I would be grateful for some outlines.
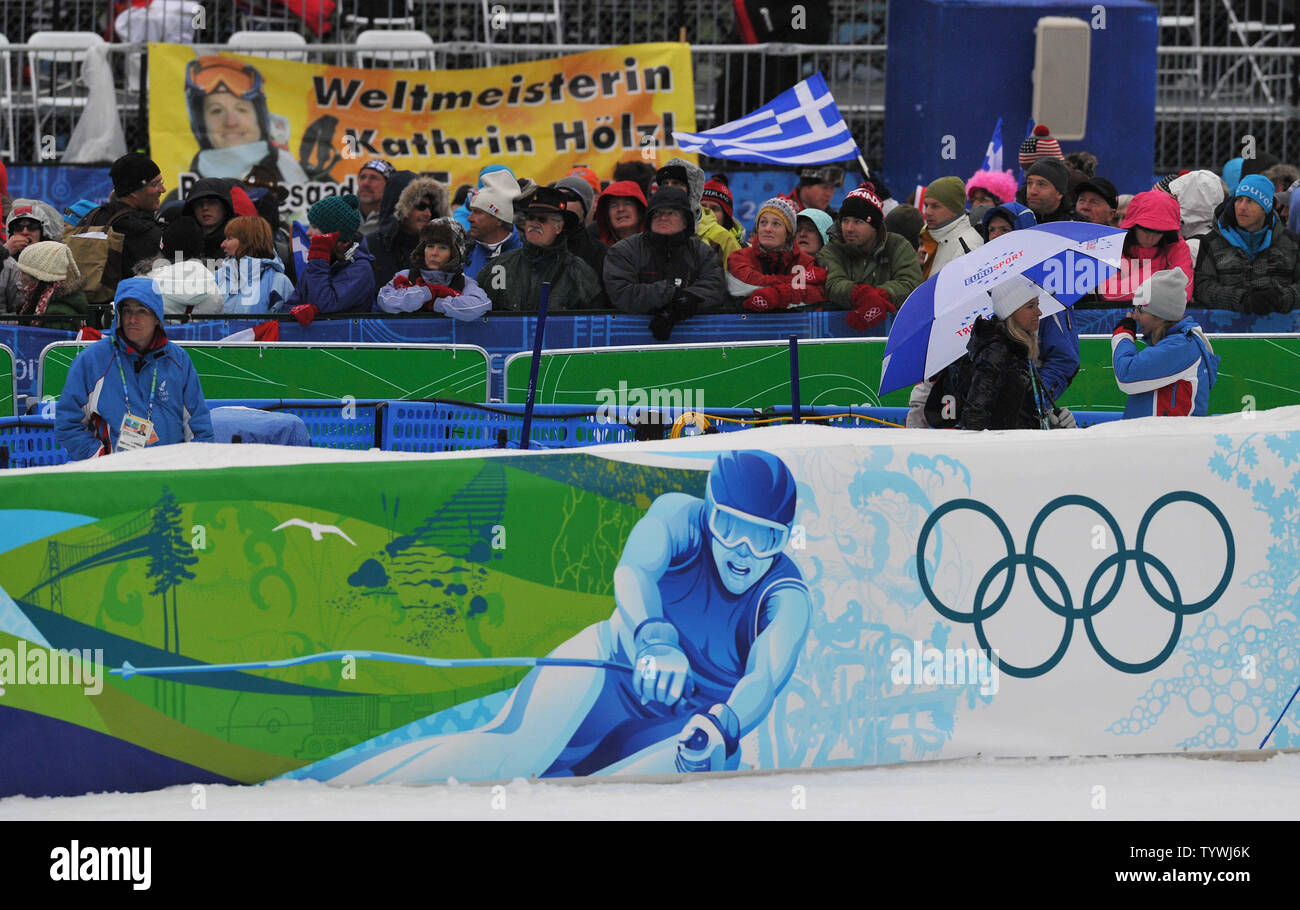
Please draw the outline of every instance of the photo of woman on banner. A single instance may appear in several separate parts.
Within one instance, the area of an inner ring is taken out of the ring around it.
[[[255,67],[234,59],[220,56],[204,56],[190,61],[186,68],[185,87],[190,126],[200,149],[189,166],[200,177],[244,178],[255,166],[274,172],[278,183],[288,184],[307,183],[308,178],[302,167],[286,149],[287,133],[277,141],[272,129],[272,116],[268,110],[263,78]]]

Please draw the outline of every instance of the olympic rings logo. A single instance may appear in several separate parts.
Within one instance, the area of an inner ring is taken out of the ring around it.
[[[1162,496],[1150,506],[1140,521],[1135,549],[1126,548],[1122,532],[1109,512],[1094,499],[1079,495],[1060,496],[1043,507],[1030,526],[1024,554],[1017,553],[1006,523],[988,506],[973,499],[957,499],[940,506],[926,520],[919,535],[916,557],[917,575],[925,598],[942,616],[954,622],[973,625],[977,641],[1002,672],[1021,679],[1044,675],[1058,664],[1071,645],[1075,619],[1082,619],[1087,636],[1096,653],[1110,666],[1125,673],[1142,674],[1157,668],[1172,654],[1181,635],[1183,617],[1202,613],[1217,602],[1229,585],[1235,562],[1235,544],[1228,522],[1220,510],[1206,497],[1190,491],[1175,491]],[[1193,603],[1184,603],[1175,578],[1164,563],[1145,551],[1146,534],[1154,517],[1163,507],[1175,502],[1188,502],[1201,506],[1218,522],[1226,542],[1226,563],[1221,579],[1208,596]],[[977,585],[972,612],[960,612],[941,603],[932,590],[924,554],[930,534],[942,517],[961,509],[973,510],[992,521],[1005,544],[1007,555],[994,563]],[[1073,505],[1089,508],[1102,518],[1115,538],[1118,552],[1104,558],[1088,579],[1080,606],[1076,609],[1068,587],[1058,570],[1034,553],[1037,536],[1045,520],[1061,508]],[[1062,639],[1053,654],[1038,665],[1023,667],[1012,665],[993,652],[983,625],[1006,604],[1013,586],[1016,565],[1024,565],[1031,587],[1042,603],[1065,621]],[[1118,595],[1129,561],[1135,562],[1143,588],[1155,603],[1173,615],[1173,628],[1168,642],[1151,660],[1129,663],[1113,655],[1100,642],[1093,621]],[[1061,594],[1061,601],[1053,600],[1044,589],[1038,574],[1041,569]],[[1005,581],[1001,592],[989,604],[984,602],[995,579],[1005,571]],[[1172,596],[1167,597],[1151,584],[1150,568],[1160,574]],[[1100,597],[1096,596],[1102,578],[1113,565],[1117,569],[1111,585]]]

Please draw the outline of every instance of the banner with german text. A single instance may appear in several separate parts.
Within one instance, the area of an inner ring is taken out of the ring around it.
[[[532,62],[470,70],[360,69],[225,53],[205,56],[184,45],[150,43],[150,149],[169,186],[185,191],[199,177],[246,177],[255,169],[290,189],[284,207],[295,211],[326,195],[355,191],[355,174],[367,160],[382,156],[401,169],[427,172],[449,185],[476,184],[480,169],[489,164],[506,164],[519,176],[545,183],[561,178],[580,163],[607,177],[618,162],[639,157],[652,162],[674,156],[673,131],[694,129],[694,92],[689,45],[670,43],[638,44]]]

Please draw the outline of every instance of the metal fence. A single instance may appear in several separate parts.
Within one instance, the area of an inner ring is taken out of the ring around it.
[[[438,68],[460,68],[549,58],[587,47],[686,38],[692,46],[699,129],[739,116],[814,70],[823,72],[869,162],[882,160],[887,0],[835,0],[823,7],[807,4],[812,16],[824,15],[818,44],[759,48],[735,43],[731,0],[643,3],[632,0],[537,0],[519,3],[491,0],[307,0],[298,8],[332,11],[313,20],[295,16],[281,0],[155,0],[147,15],[110,0],[26,0],[1,4],[3,32],[15,46],[0,51],[0,155],[11,161],[37,161],[44,136],[60,149],[84,107],[85,89],[73,64],[38,58],[26,41],[39,31],[90,31],[113,38],[194,41],[226,46],[238,31],[286,31],[302,42],[302,60],[356,65],[357,35],[369,29],[411,28],[429,33],[435,43],[434,58]],[[1250,141],[1287,161],[1300,161],[1300,49],[1297,45],[1300,3],[1292,0],[1160,0],[1154,173],[1204,166],[1216,168]],[[147,145],[140,95],[142,45],[109,44],[128,146]]]

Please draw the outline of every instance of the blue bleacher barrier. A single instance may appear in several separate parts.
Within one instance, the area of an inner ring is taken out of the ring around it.
[[[64,464],[70,460],[68,453],[55,442],[54,420],[24,417],[0,418],[0,447],[7,451],[8,460],[7,467],[18,468]]]
[[[359,400],[355,401],[300,399],[269,399],[223,400],[212,399],[207,402],[209,407],[228,406],[240,406],[285,412],[300,417],[307,426],[314,447],[367,450],[378,446],[376,434],[379,408],[386,403],[379,400]]]
[[[451,401],[213,400],[211,407],[235,405],[276,410],[298,415],[307,423],[316,447],[363,449],[425,453],[497,448],[504,430],[507,448],[518,450],[524,405],[482,405]],[[628,424],[599,418],[596,406],[538,405],[534,412],[531,447],[537,449],[566,448],[632,441],[636,430]],[[54,421],[28,417],[0,418],[0,449],[7,451],[9,468],[64,464],[70,460],[65,450],[55,444]],[[802,407],[801,413],[806,423],[844,427],[885,428],[905,423],[907,407]],[[784,407],[760,411],[739,408],[703,410],[715,430],[728,433],[759,426],[787,423],[792,409]],[[1121,412],[1078,411],[1074,413],[1080,428],[1121,419]],[[659,426],[665,439],[680,410],[662,412]]]

